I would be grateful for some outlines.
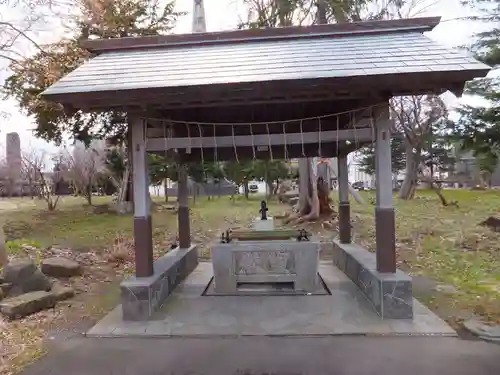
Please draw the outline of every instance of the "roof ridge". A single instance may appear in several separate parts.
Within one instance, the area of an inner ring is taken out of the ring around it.
[[[426,17],[424,18],[417,18],[390,20],[367,21],[337,24],[331,24],[307,26],[297,26],[277,28],[250,29],[216,32],[181,34],[162,35],[156,36],[85,40],[79,44],[84,48],[95,53],[99,53],[134,49],[169,48],[180,46],[194,45],[231,44],[250,42],[260,42],[282,40],[305,39],[331,37],[343,37],[363,35],[383,34],[399,32],[423,32],[432,30],[440,21],[440,17]]]

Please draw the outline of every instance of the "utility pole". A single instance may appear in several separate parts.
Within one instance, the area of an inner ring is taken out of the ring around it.
[[[327,19],[326,10],[326,5],[325,0],[317,0],[316,6],[317,10],[317,16],[316,23],[319,25],[328,23]]]
[[[202,33],[207,31],[206,28],[206,22],[204,4],[203,0],[194,0],[193,3],[193,9],[192,32],[195,33]]]

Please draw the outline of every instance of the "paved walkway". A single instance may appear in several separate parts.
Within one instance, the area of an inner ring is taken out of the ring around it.
[[[381,320],[365,297],[351,280],[341,271],[332,265],[331,261],[320,264],[320,274],[332,295],[287,296],[202,296],[203,292],[211,280],[213,272],[211,263],[201,262],[197,268],[169,297],[163,308],[150,322],[127,322],[122,320],[121,305],[110,313],[87,333],[94,337],[117,337],[174,336],[178,337],[237,336],[294,336],[365,334],[394,335],[408,334],[415,335],[456,335],[455,331],[422,304],[414,300],[414,320]]]
[[[207,339],[182,338],[118,339],[74,338],[68,340],[58,349],[25,371],[23,375],[57,375],[62,374],[85,375],[262,375],[382,375],[500,375],[500,346],[483,342],[461,340],[457,338],[433,337],[338,337],[297,338],[271,337],[213,338]]]

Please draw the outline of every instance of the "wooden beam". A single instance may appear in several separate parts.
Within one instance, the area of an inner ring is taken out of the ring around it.
[[[147,143],[147,152],[155,152],[176,149],[212,148],[223,147],[263,147],[267,147],[270,145],[286,145],[311,144],[341,141],[368,141],[374,139],[374,129],[368,128],[354,129],[334,131],[322,131],[321,135],[317,132],[292,133],[288,134],[257,134],[253,136],[249,135],[233,136],[207,137],[175,138],[148,138]]]
[[[190,154],[183,154],[183,161],[187,163],[198,163],[202,160],[206,162],[221,161],[240,161],[257,159],[262,160],[271,160],[271,153],[274,160],[288,160],[293,158],[310,157],[315,157],[319,156],[319,148],[317,144],[305,144],[303,149],[301,145],[287,145],[285,153],[285,147],[281,145],[272,146],[272,154],[267,147],[263,146],[261,150],[255,150],[255,157],[251,147],[238,147],[235,153],[234,147],[217,148],[216,150],[212,148],[204,149],[192,149]],[[329,142],[322,144],[321,158],[338,157],[336,142]],[[165,151],[159,151],[154,153],[161,156],[165,156]]]

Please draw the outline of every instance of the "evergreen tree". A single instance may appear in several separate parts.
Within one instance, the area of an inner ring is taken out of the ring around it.
[[[460,118],[455,125],[455,131],[463,149],[472,150],[482,166],[486,162],[496,163],[500,141],[500,76],[495,72],[487,77],[472,81],[467,85],[466,93],[477,96],[485,100],[487,104],[483,106],[462,105],[458,110]],[[476,35],[476,41],[472,49],[478,59],[498,70],[500,63],[500,0],[471,0],[468,4],[478,11],[479,15],[471,18],[479,22],[483,22],[491,26],[489,30]]]
[[[158,35],[168,33],[174,26],[179,14],[174,11],[174,1],[169,1],[165,6],[155,0],[96,0],[81,2],[81,9],[69,33],[72,38],[63,38],[59,42],[48,45],[30,57],[22,58],[12,61],[9,68],[12,73],[5,81],[3,91],[6,97],[15,99],[24,113],[34,118],[36,124],[35,135],[48,141],[61,142],[64,133],[70,134],[74,139],[88,143],[94,138],[123,139],[127,129],[126,115],[120,112],[92,113],[81,111],[74,113],[65,112],[61,105],[51,102],[40,97],[40,93],[79,66],[90,57],[89,53],[78,46],[81,39],[124,37]]]
[[[400,136],[396,136],[391,139],[391,143],[392,169],[393,173],[398,173],[405,169],[406,161],[406,151],[404,145],[404,138]],[[360,151],[361,156],[358,161],[362,171],[370,175],[375,175],[375,149],[373,145],[363,147]]]

